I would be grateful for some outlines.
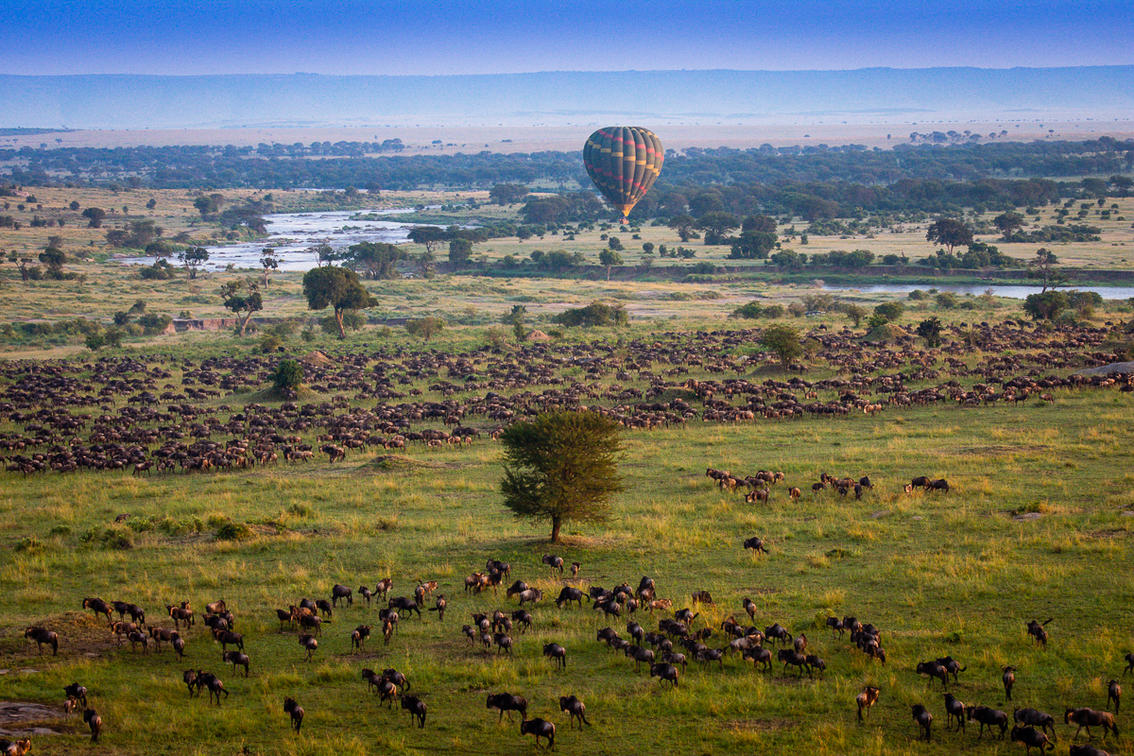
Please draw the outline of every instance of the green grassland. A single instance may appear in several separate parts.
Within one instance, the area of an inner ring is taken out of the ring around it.
[[[1018,747],[937,731],[933,745],[916,744],[908,705],[924,701],[944,725],[940,686],[914,674],[915,662],[949,653],[969,666],[953,689],[962,700],[1008,709],[998,680],[1001,665],[1017,665],[1016,703],[1060,714],[1064,705],[1104,706],[1106,680],[1121,673],[1123,654],[1134,648],[1130,619],[1134,476],[1129,465],[1134,436],[1134,395],[1104,390],[1058,391],[1054,405],[906,409],[828,420],[689,427],[625,434],[625,492],[616,497],[610,523],[571,525],[563,547],[548,545],[545,524],[514,520],[499,502],[499,448],[490,440],[452,451],[415,448],[384,462],[362,452],[332,466],[323,461],[226,474],[133,477],[123,472],[1,478],[0,589],[6,597],[0,653],[5,699],[57,702],[72,679],[85,683],[106,723],[104,741],[93,753],[350,753],[439,751],[505,754],[531,751],[515,724],[498,726],[483,705],[485,693],[505,690],[527,696],[531,713],[558,723],[557,750],[572,753],[737,753],[1009,753]],[[714,628],[749,595],[758,603],[757,621],[805,633],[829,666],[824,680],[758,671],[731,655],[721,670],[693,663],[672,692],[594,639],[606,622],[587,608],[557,610],[551,600],[563,581],[538,562],[550,550],[584,566],[576,583],[611,585],[650,574],[677,609],[694,590],[710,590],[717,604],[701,607],[700,621]],[[369,584],[388,574],[395,578],[395,595],[407,595],[417,580],[436,579],[451,605],[444,622],[406,620],[388,647],[373,638],[363,654],[351,653],[348,632],[359,623],[377,624],[376,609],[359,604],[335,613],[312,663],[305,663],[293,631],[280,632],[272,610],[307,596],[327,597],[332,583]],[[199,626],[191,631],[184,663],[167,650],[147,656],[116,648],[94,620],[78,615],[81,598],[91,595],[136,601],[159,623],[165,603],[227,600],[252,658],[252,677],[238,677],[220,663],[220,650]],[[513,660],[468,645],[459,629],[472,612],[507,606],[504,594],[464,595],[463,578],[491,557],[511,561],[515,574],[550,594],[535,611],[535,630],[517,637]],[[870,476],[878,486],[859,503],[830,493],[790,502],[782,483],[768,505],[750,506],[703,477],[707,464],[742,472],[778,468],[804,489],[821,471]],[[425,730],[410,729],[403,712],[381,709],[358,676],[362,667],[404,670],[430,707]],[[827,614],[852,614],[881,627],[889,661],[882,667],[822,627]],[[187,696],[179,672],[190,667],[214,670],[233,694],[220,708]],[[81,722],[49,722],[65,734],[35,738],[37,754],[86,750]],[[42,620],[60,629],[60,657],[39,657],[21,636],[23,627]],[[585,700],[593,729],[571,733],[556,697],[573,693]],[[955,489],[946,495],[903,494],[901,484],[916,474],[946,475]],[[867,682],[882,687],[881,701],[865,727],[855,723],[853,697]],[[280,705],[287,694],[297,698],[308,713],[302,736],[289,735]],[[1053,617],[1050,648],[1039,650],[1023,632],[1026,619]],[[247,540],[217,540],[212,530],[227,519],[251,524]],[[568,648],[568,668],[557,673],[539,652],[551,640]],[[770,554],[754,559],[740,541],[756,533],[768,539]],[[1060,724],[1061,749],[1073,731]],[[1121,740],[1110,752],[1132,752]]]

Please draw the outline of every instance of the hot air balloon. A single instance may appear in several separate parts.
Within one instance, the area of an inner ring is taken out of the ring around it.
[[[659,175],[664,159],[664,150],[658,137],[649,130],[639,127],[604,127],[591,134],[584,147],[584,164],[589,175],[601,193],[621,214],[624,224],[630,211],[646,193]]]

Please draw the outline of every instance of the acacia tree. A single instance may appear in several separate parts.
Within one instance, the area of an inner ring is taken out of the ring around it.
[[[437,244],[447,239],[449,235],[444,229],[436,226],[419,226],[412,229],[409,234],[409,239],[416,244],[423,244],[426,248],[426,252],[431,256],[434,252]]]
[[[504,503],[516,516],[551,520],[551,542],[559,542],[561,525],[568,520],[598,522],[607,519],[610,513],[609,497],[623,488],[617,469],[621,448],[618,423],[594,412],[560,411],[541,415],[533,420],[514,424],[500,434],[505,452],[504,477],[501,482]]]
[[[928,241],[940,243],[946,247],[951,255],[956,246],[969,246],[973,240],[973,233],[971,228],[962,221],[951,218],[942,218],[932,223],[928,228],[926,236]]]
[[[612,267],[623,264],[623,258],[617,252],[612,249],[603,249],[599,255],[599,261],[601,265],[605,266],[606,270],[606,278],[609,282]]]
[[[375,301],[363,286],[358,276],[354,271],[336,266],[311,268],[303,277],[303,290],[310,310],[320,310],[329,306],[333,307],[335,319],[338,326],[340,339],[345,338],[343,316],[346,311],[360,309],[374,305]]]
[[[197,274],[198,268],[208,261],[209,257],[208,249],[198,246],[180,250],[177,255],[179,260],[187,270],[189,279],[195,279]]]
[[[759,340],[760,345],[777,356],[782,365],[788,365],[790,361],[802,355],[803,347],[798,330],[788,325],[772,325],[765,329]]]
[[[1024,216],[1019,213],[1012,211],[1007,211],[995,217],[993,220],[994,225],[1001,231],[1003,240],[1007,241],[1015,231],[1023,227],[1025,220]]]
[[[933,317],[920,322],[916,330],[917,335],[925,339],[927,346],[932,348],[940,346],[941,342],[942,323],[937,317]]]
[[[1042,278],[1042,292],[1046,292],[1048,288],[1056,286],[1063,281],[1063,276],[1056,269],[1058,259],[1055,253],[1045,248],[1040,248],[1033,259],[1028,262],[1029,275]]]
[[[260,259],[260,263],[263,269],[262,280],[262,285],[265,290],[268,288],[270,272],[279,268],[279,260],[276,256],[275,248],[269,247],[265,247],[262,251]]]
[[[225,308],[236,314],[239,319],[238,335],[244,337],[249,320],[254,313],[263,309],[263,302],[258,283],[250,278],[244,281],[238,280],[224,283],[220,288],[220,292]]]
[[[692,217],[687,214],[679,214],[670,218],[667,224],[670,228],[676,230],[682,243],[688,241],[692,235],[692,230],[696,221]]]

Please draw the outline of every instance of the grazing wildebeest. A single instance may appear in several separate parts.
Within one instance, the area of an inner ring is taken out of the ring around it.
[[[921,704],[914,704],[911,708],[912,717],[916,725],[923,731],[926,742],[931,740],[931,726],[933,719],[932,714]]]
[[[1014,726],[1011,731],[1010,738],[1012,742],[1019,742],[1025,745],[1026,750],[1026,754],[1029,754],[1032,747],[1038,748],[1041,753],[1045,750],[1054,750],[1054,744],[1045,733],[1032,727],[1026,727]]]
[[[947,669],[942,665],[935,661],[925,661],[917,664],[916,670],[918,674],[923,674],[928,675],[931,679],[936,677],[942,681],[944,687],[947,687],[949,674]]]
[[[562,574],[564,565],[564,560],[562,557],[555,555],[544,555],[541,561],[552,569],[557,570]]]
[[[296,733],[300,732],[301,726],[305,711],[294,699],[288,697],[284,699],[283,710],[290,715],[291,724],[294,728]]]
[[[579,589],[568,586],[564,586],[555,602],[556,606],[561,609],[563,605],[573,601],[578,603],[581,609],[583,599],[586,595]]]
[[[520,713],[522,718],[526,718],[527,705],[527,701],[524,697],[503,692],[496,694],[488,694],[486,702],[486,708],[498,708],[500,715],[497,722],[501,721],[506,711],[511,721],[511,711],[516,711]]]
[[[1054,727],[1055,720],[1053,716],[1033,708],[1020,708],[1013,711],[1013,720],[1019,724],[1041,728],[1044,732],[1049,732],[1053,738],[1055,734]]]
[[[768,553],[762,538],[754,536],[749,538],[744,541],[743,546],[744,549],[752,549],[754,555],[757,553]]]
[[[678,674],[677,669],[673,664],[662,662],[651,665],[650,674],[651,677],[658,677],[660,681],[670,681],[674,687],[678,687]]]
[[[784,672],[786,675],[788,665],[797,666],[799,669],[799,676],[802,677],[806,663],[806,656],[792,649],[780,649],[777,655],[778,661],[783,662],[784,666]]]
[[[966,713],[969,720],[975,720],[979,722],[978,739],[982,737],[983,731],[987,726],[991,734],[993,726],[1000,727],[1000,738],[1003,739],[1009,724],[1007,713],[984,706],[969,706]]]
[[[520,727],[520,735],[533,734],[538,748],[540,737],[547,739],[547,749],[553,748],[556,729],[555,724],[538,717],[531,720],[522,720]]]

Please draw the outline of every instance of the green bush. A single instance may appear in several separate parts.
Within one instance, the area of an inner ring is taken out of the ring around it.
[[[245,523],[239,523],[229,520],[216,528],[215,533],[216,540],[225,541],[235,541],[248,540],[254,535],[251,529]]]
[[[600,302],[593,302],[586,307],[570,309],[552,318],[552,321],[558,324],[571,327],[578,326],[588,327],[599,326],[623,326],[628,324],[629,317],[622,305],[611,305]]]
[[[303,382],[304,376],[302,365],[294,359],[285,359],[278,364],[273,376],[273,385],[275,389],[282,391],[293,391],[299,388]]]

